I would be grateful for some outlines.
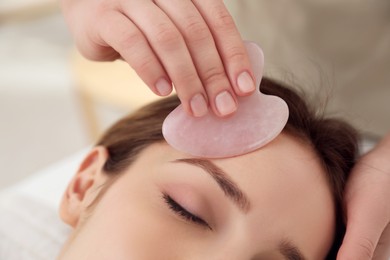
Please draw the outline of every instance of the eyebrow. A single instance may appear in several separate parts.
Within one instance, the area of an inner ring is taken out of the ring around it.
[[[302,253],[298,248],[298,247],[293,244],[290,240],[286,239],[284,239],[279,245],[279,251],[286,259],[287,260],[306,260]]]
[[[226,172],[212,162],[206,159],[196,158],[181,158],[183,159],[178,159],[172,162],[179,162],[190,164],[202,168],[205,172],[209,173],[214,180],[215,180],[226,196],[236,204],[239,209],[244,212],[248,212],[250,208],[250,204],[249,200],[242,190],[238,186],[226,173]],[[284,239],[279,245],[278,250],[287,260],[306,260],[301,251],[288,239]]]
[[[226,173],[226,172],[210,161],[205,159],[195,158],[181,158],[183,159],[178,159],[173,162],[181,162],[193,165],[202,168],[205,172],[209,173],[211,177],[215,180],[224,193],[240,210],[244,212],[248,212],[250,208],[250,204],[249,200],[242,190],[238,186]]]

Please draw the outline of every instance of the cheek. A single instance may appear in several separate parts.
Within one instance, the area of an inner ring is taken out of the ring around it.
[[[89,248],[88,257],[83,259],[114,259],[118,260],[137,259],[149,260],[161,259],[161,255],[166,259],[190,259],[192,254],[204,243],[204,239],[199,232],[192,230],[197,228],[175,217],[164,204],[160,190],[144,183],[140,180],[129,182],[124,179],[119,181],[108,189],[106,193],[97,204],[94,210],[81,231],[78,238],[78,244]],[[130,183],[130,185],[123,185]]]
[[[95,251],[94,254],[97,258],[91,257],[87,259],[115,259],[119,260],[136,259],[158,259],[162,254],[167,255],[162,250],[165,248],[167,243],[166,234],[169,234],[169,225],[163,220],[158,208],[152,206],[153,202],[145,197],[145,192],[130,186],[125,189],[118,189],[121,185],[113,185],[98,203],[96,207],[87,221],[82,233],[84,232],[85,240],[89,242],[89,247]]]

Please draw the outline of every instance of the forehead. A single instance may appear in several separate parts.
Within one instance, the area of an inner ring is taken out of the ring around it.
[[[286,189],[292,191],[299,186],[300,189],[307,188],[309,192],[312,188],[320,186],[329,192],[329,188],[326,181],[326,174],[325,170],[322,166],[318,157],[312,147],[296,138],[286,134],[281,134],[272,142],[266,146],[254,152],[240,156],[232,158],[213,160],[213,162],[226,170],[230,176],[238,182],[248,187],[252,184],[267,184],[268,188],[275,181],[278,185],[278,190],[283,191]]]
[[[278,228],[270,227],[274,231],[280,232],[277,236],[289,236],[297,243],[299,247],[312,250],[312,256],[317,255],[324,248],[323,241],[332,241],[334,220],[333,200],[330,188],[326,179],[326,173],[313,149],[307,144],[302,142],[298,139],[286,134],[282,134],[268,145],[252,153],[234,158],[222,160],[214,160],[215,164],[226,170],[230,176],[244,191],[251,200],[253,211],[253,223],[263,222],[268,223],[278,223]]]

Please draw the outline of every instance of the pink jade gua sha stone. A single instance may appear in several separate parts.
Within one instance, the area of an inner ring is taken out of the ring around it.
[[[238,156],[258,149],[273,140],[283,129],[288,119],[288,107],[284,100],[276,96],[266,95],[262,94],[259,89],[264,61],[262,50],[254,43],[245,42],[248,53],[256,79],[257,91],[249,97],[238,97],[238,108],[235,114],[227,118],[220,118],[210,111],[205,117],[198,118],[188,115],[180,105],[168,115],[163,124],[162,131],[165,139],[171,146],[180,151],[196,156],[210,158],[220,158]]]

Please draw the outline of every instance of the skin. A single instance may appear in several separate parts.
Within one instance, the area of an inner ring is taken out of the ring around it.
[[[121,58],[127,62],[156,94],[164,96],[170,93],[173,84],[182,103],[187,112],[195,116],[202,116],[206,114],[209,105],[215,114],[222,117],[234,113],[237,108],[236,96],[243,96],[253,93],[255,89],[254,79],[248,56],[244,44],[232,18],[222,0],[196,0],[192,1],[174,0],[167,1],[159,0],[113,0],[105,0],[101,1],[87,0],[80,1],[70,0],[62,0],[62,6],[67,22],[74,36],[77,45],[82,54],[91,60],[113,60]],[[158,86],[165,86],[163,91],[159,91]]]
[[[247,72],[253,80],[253,76],[245,48],[232,18],[221,0],[195,0],[191,1],[175,0],[170,1],[104,0],[100,1],[88,0],[61,0],[63,12],[80,52],[89,59],[103,61],[119,59],[125,60],[157,95],[167,95],[170,91],[173,83],[184,108],[192,116],[203,116],[209,108],[218,116],[224,117],[234,112],[237,106],[236,97],[251,94],[254,90],[254,86],[248,83],[245,91],[240,90],[238,81],[240,73]],[[390,132],[372,152],[362,157],[358,162],[347,185],[347,194],[345,202],[347,211],[347,232],[337,260],[384,260],[390,258],[390,202],[390,161],[388,157],[390,146]],[[233,106],[221,113],[216,106],[217,96],[227,91],[234,99]],[[168,82],[164,91],[158,91],[156,85],[164,81]]]
[[[374,149],[360,158],[352,173],[351,177],[347,184],[346,191],[345,202],[347,206],[347,232],[340,250],[338,256],[337,260],[365,260],[369,259],[382,260],[388,260],[390,256],[390,205],[389,201],[390,195],[390,162],[389,158],[390,150],[390,132]]]
[[[87,157],[65,192],[60,211],[61,218],[75,229],[63,249],[59,259],[146,259],[192,259],[229,259],[233,260],[286,259],[278,250],[281,241],[288,240],[298,248],[306,259],[318,260],[325,257],[332,242],[334,231],[334,214],[332,196],[325,178],[325,173],[313,151],[308,146],[285,134],[281,134],[277,139],[261,149],[246,155],[226,159],[212,160],[215,165],[225,171],[227,176],[240,188],[249,201],[242,209],[229,199],[210,175],[201,167],[185,162],[179,162],[175,160],[191,157],[173,149],[164,142],[154,144],[145,149],[131,167],[126,170],[107,190],[91,211],[86,209],[98,194],[102,184],[108,181],[109,177],[101,170],[107,156],[105,147],[95,147]],[[209,227],[186,220],[171,210],[163,198],[163,193],[167,194],[183,207],[207,222]]]

